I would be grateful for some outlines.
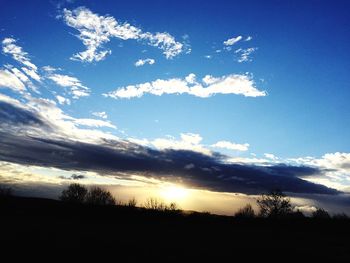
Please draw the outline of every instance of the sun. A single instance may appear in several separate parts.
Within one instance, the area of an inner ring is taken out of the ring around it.
[[[162,197],[168,201],[179,201],[185,199],[188,195],[189,191],[185,188],[180,186],[170,185],[172,186],[166,186],[161,189],[160,194]]]

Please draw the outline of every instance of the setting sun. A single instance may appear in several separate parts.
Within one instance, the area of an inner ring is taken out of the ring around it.
[[[167,186],[161,189],[160,193],[161,197],[167,200],[168,201],[179,201],[185,199],[187,196],[188,198],[189,190],[180,186],[176,186],[172,185],[173,186]]]

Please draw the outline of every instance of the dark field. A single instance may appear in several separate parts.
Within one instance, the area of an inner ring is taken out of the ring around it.
[[[12,262],[23,257],[27,260],[44,258],[48,263],[54,260],[94,259],[98,262],[127,262],[131,261],[142,262],[158,261],[163,262],[202,262],[245,262],[249,261],[260,262],[267,260],[267,262],[303,262],[307,260],[311,262],[323,261],[330,262],[350,262],[350,221],[338,219],[318,220],[309,218],[272,220],[268,219],[236,219],[232,217],[195,213],[160,212],[138,208],[71,205],[54,200],[12,197],[1,200],[0,220],[1,226],[1,257],[10,259],[1,262]]]

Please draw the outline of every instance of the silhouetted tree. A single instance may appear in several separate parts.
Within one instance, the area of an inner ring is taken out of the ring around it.
[[[116,200],[115,199],[110,192],[106,190],[99,187],[92,187],[88,192],[86,196],[86,203],[92,205],[114,205],[116,204]]]
[[[170,212],[174,212],[176,213],[181,211],[181,210],[178,205],[174,202],[172,202],[168,205],[170,206],[166,206],[166,210]]]
[[[236,212],[234,216],[238,218],[253,218],[255,217],[255,213],[251,205],[249,204],[248,203],[245,207],[241,208]]]
[[[73,203],[84,203],[86,196],[88,192],[87,188],[79,184],[74,183],[74,184],[69,185],[67,189],[62,191],[60,198],[61,201]]]
[[[264,217],[268,217],[277,218],[284,217],[288,215],[292,212],[292,207],[290,201],[290,199],[283,194],[280,190],[274,190],[267,194],[263,194],[258,198],[257,203],[260,209],[260,216]]]
[[[137,199],[136,201],[135,197],[134,197],[130,199],[129,200],[127,204],[128,207],[136,207],[137,203]]]
[[[144,207],[148,209],[163,211],[166,209],[166,204],[162,201],[155,198],[148,198],[144,204]]]
[[[318,219],[329,219],[331,218],[328,212],[325,210],[321,208],[317,208],[317,210],[312,213],[312,217]]]

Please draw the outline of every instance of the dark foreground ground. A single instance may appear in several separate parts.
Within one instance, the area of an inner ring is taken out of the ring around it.
[[[54,200],[12,197],[0,201],[1,251],[2,262],[13,262],[22,257],[28,263],[32,259],[50,262],[58,260],[63,261],[93,259],[97,262],[248,262],[309,262],[350,262],[350,220],[317,220],[307,219],[267,220],[259,219],[249,220],[195,213],[186,215],[123,207],[96,207],[68,205]]]

